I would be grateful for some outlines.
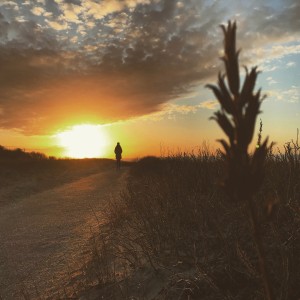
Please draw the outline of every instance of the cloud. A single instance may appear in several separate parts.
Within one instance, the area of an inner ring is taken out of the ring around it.
[[[68,29],[68,27],[69,27],[67,22],[60,23],[55,21],[50,21],[48,20],[46,21],[47,23],[52,29],[57,30],[59,31]]]
[[[63,14],[63,16],[61,17],[65,22],[82,23],[82,20],[80,20],[81,13],[83,12],[83,7],[79,5],[75,4],[77,3],[75,2],[68,1],[68,2],[58,2],[59,8]]]
[[[4,2],[0,3],[0,7],[3,6],[11,7],[15,10],[18,10],[18,6],[17,3],[16,3],[13,1],[2,1]]]
[[[292,86],[292,87],[282,92],[283,98],[286,99],[287,102],[296,103],[300,103],[300,87]]]
[[[104,17],[109,14],[118,12],[123,10],[125,6],[125,3],[117,0],[104,1],[100,2],[100,3],[88,0],[82,1],[82,7],[84,8],[86,16],[91,16],[96,19],[100,19]]]
[[[209,100],[205,101],[200,103],[201,104],[191,105],[180,105],[172,103],[168,103],[161,105],[160,110],[156,112],[145,115],[136,119],[140,120],[146,120],[159,121],[163,119],[175,119],[178,114],[184,115],[192,113],[196,113],[199,109],[206,109],[213,110],[217,108],[219,104],[216,100]]]
[[[34,7],[31,11],[34,15],[38,15],[39,16],[45,13],[45,9],[41,7],[35,6],[37,7]]]
[[[270,75],[267,79],[268,84],[271,85],[279,83],[275,80],[274,80]]]
[[[203,102],[198,106],[201,108],[212,110],[215,110],[219,105],[219,103],[215,100],[208,100]]]
[[[237,1],[232,1],[228,6],[231,11],[227,10],[228,19],[234,19],[238,21],[237,45],[242,51],[240,56],[242,64],[251,65],[258,65],[265,64],[266,60],[270,62],[291,54],[299,53],[300,35],[299,31],[300,25],[300,21],[299,17],[300,11],[300,4],[298,0],[280,1],[265,1],[263,5],[259,0],[255,0],[248,3],[244,2],[243,4]]]
[[[267,90],[266,93],[268,97],[268,99],[271,98],[275,99],[276,101],[280,101],[288,103],[300,103],[300,87],[294,86],[292,86],[285,90],[281,89],[279,89]]]
[[[191,113],[196,113],[199,108],[201,108],[201,105],[180,105],[171,103],[167,103],[162,105],[161,104],[160,110],[153,113],[148,114],[141,117],[135,118],[134,121],[138,120],[149,121],[147,120],[154,121],[159,121],[165,119],[175,119],[177,115],[183,114],[184,115]]]
[[[297,64],[293,61],[291,61],[286,64],[287,68],[290,68],[295,66]]]
[[[31,0],[26,5],[20,0],[13,3],[7,2],[0,17],[0,63],[1,67],[0,82],[0,107],[3,114],[0,120],[0,127],[9,129],[16,128],[28,134],[45,133],[72,122],[87,122],[104,123],[147,115],[166,110],[173,113],[188,113],[202,108],[215,109],[216,101],[206,101],[196,106],[169,106],[170,101],[191,92],[194,87],[214,80],[219,67],[218,58],[223,36],[217,25],[231,17],[231,12],[217,2],[212,3],[196,0],[181,1],[173,0],[130,0],[116,1],[74,0],[38,1],[38,6]],[[261,60],[267,66],[273,66],[272,60],[294,53],[299,53],[299,20],[297,12],[300,6],[295,0],[294,4],[275,8],[270,5],[259,6],[256,10],[242,10],[239,16],[238,33],[244,61],[251,62]]]
[[[278,69],[279,68],[276,64],[275,66],[274,63],[269,61],[266,61],[266,62],[259,64],[259,68],[262,72],[266,73],[267,72],[272,72]]]

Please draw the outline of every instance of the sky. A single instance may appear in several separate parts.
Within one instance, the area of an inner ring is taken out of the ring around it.
[[[261,72],[257,85],[267,97],[262,106],[263,137],[267,136],[280,147],[286,142],[296,138],[296,133],[300,124],[300,2],[296,0],[211,1],[201,0],[26,0],[6,1],[0,0],[0,145],[44,152],[48,155],[65,156],[64,147],[59,141],[60,134],[82,124],[96,125],[102,133],[102,157],[113,157],[113,148],[118,141],[123,147],[124,157],[130,159],[150,155],[161,155],[183,151],[197,151],[204,143],[213,148],[217,147],[216,140],[225,136],[215,122],[209,119],[219,107],[211,91],[204,87],[207,83],[216,83],[218,71],[225,71],[220,59],[222,54],[223,36],[219,26],[232,19],[237,21],[237,47],[241,49],[240,64],[248,67],[257,66]]]

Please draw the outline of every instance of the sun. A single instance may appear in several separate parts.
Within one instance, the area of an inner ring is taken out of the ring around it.
[[[57,134],[56,137],[58,140],[59,145],[63,147],[65,151],[64,155],[71,158],[94,158],[103,156],[105,153],[105,149],[108,142],[108,138],[103,127],[98,125],[86,125],[77,125],[72,127],[71,129]]]

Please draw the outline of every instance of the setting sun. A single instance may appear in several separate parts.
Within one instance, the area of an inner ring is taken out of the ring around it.
[[[65,156],[73,158],[92,158],[96,157],[103,156],[108,140],[105,132],[101,126],[93,125],[77,125],[68,130],[60,133],[56,135],[59,145],[65,149]]]

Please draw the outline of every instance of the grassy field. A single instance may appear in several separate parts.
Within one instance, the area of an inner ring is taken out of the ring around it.
[[[111,199],[104,214],[106,219],[99,228],[99,235],[95,235],[91,243],[93,257],[85,273],[92,279],[93,287],[86,285],[86,291],[76,293],[90,299],[97,299],[102,296],[106,299],[193,299],[263,299],[262,282],[255,242],[253,238],[251,220],[247,203],[230,197],[223,184],[227,174],[226,159],[218,152],[212,154],[207,147],[194,154],[184,153],[167,157],[146,157],[135,163],[130,168],[126,186],[119,198]],[[285,153],[275,155],[269,152],[265,162],[265,178],[260,190],[255,196],[255,206],[258,213],[260,233],[265,250],[266,262],[269,268],[271,283],[277,299],[299,299],[298,279],[300,275],[300,259],[298,254],[300,250],[300,153],[297,144],[286,144]],[[97,172],[104,168],[115,168],[115,162],[110,160],[56,160],[44,158],[40,159],[1,160],[1,194],[7,196],[4,201],[17,201],[16,196],[29,195]]]
[[[110,299],[128,298],[134,296],[138,299],[263,299],[262,282],[255,244],[251,232],[251,221],[247,205],[242,199],[238,202],[228,196],[220,184],[225,175],[225,161],[221,158],[202,151],[199,155],[180,155],[164,158],[146,157],[138,162],[131,168],[127,186],[120,200],[111,202],[107,214],[106,235],[101,235],[96,253],[99,266],[99,281],[106,286],[98,291]],[[299,152],[292,155],[286,153],[275,156],[269,154],[266,161],[265,181],[260,191],[255,198],[255,206],[258,212],[260,234],[265,248],[266,262],[269,267],[271,284],[277,299],[299,299],[300,293],[298,282],[300,275],[300,241],[300,160]],[[108,290],[108,286],[115,287]]]

